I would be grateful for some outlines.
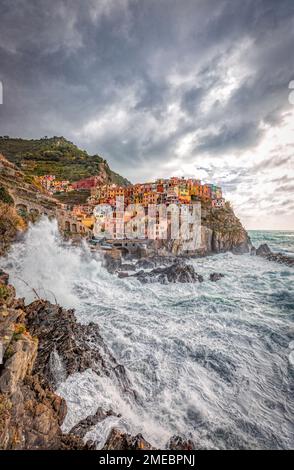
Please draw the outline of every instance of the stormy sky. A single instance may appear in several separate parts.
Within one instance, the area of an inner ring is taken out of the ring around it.
[[[0,79],[2,83],[4,103],[0,105],[0,135],[36,138],[43,136],[62,135],[91,153],[98,153],[108,160],[113,169],[135,182],[176,175],[200,177],[203,181],[219,183],[247,228],[268,229],[294,229],[294,131],[294,0],[29,0],[0,0]]]

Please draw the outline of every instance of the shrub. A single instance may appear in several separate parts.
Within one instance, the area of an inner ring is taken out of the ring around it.
[[[9,205],[13,205],[14,204],[14,200],[13,199],[10,195],[8,191],[2,186],[0,186],[0,201]]]

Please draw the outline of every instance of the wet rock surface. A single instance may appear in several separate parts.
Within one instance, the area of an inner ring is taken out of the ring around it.
[[[225,276],[224,274],[215,272],[213,273],[211,273],[209,277],[210,281],[215,282],[219,280]]]
[[[203,282],[203,277],[197,273],[192,265],[187,263],[185,259],[177,257],[159,257],[146,258],[135,261],[131,264],[119,263],[118,260],[114,260],[114,263],[107,261],[107,265],[110,266],[110,272],[116,274],[120,278],[137,278],[142,284],[158,282],[163,284],[174,283],[190,283]]]
[[[274,253],[272,252],[267,244],[261,244],[256,250],[256,256],[260,256],[268,260],[268,261],[272,261],[276,262],[280,264],[283,264],[290,267],[294,267],[294,257],[287,256],[282,254],[283,253]]]
[[[54,392],[56,385],[56,368],[62,363],[62,381],[70,374],[91,367],[98,374],[112,376],[119,384],[125,392],[132,393],[123,367],[119,365],[108,350],[101,337],[97,325],[81,325],[76,322],[73,311],[63,309],[46,301],[39,300],[26,307],[22,299],[15,299],[15,290],[9,283],[9,276],[1,270],[0,287],[0,336],[2,364],[0,370],[0,449],[58,449],[91,450],[96,446],[90,442],[84,443],[82,438],[87,428],[115,413],[98,409],[95,415],[89,417],[77,424],[71,433],[64,435],[60,429],[67,412],[66,402]],[[60,362],[53,362],[55,371],[52,370],[52,358],[56,355]]]
[[[67,409],[65,400],[55,394],[51,385],[45,386],[46,381],[40,373],[36,373],[34,370],[39,348],[38,338],[31,334],[26,324],[26,313],[24,309],[23,299],[15,299],[15,292],[13,287],[9,285],[9,277],[1,271],[0,286],[0,292],[5,294],[9,289],[9,295],[2,295],[0,301],[0,341],[2,348],[2,364],[0,370],[0,449],[67,449],[71,448],[80,449],[91,448],[79,438],[74,436],[64,436],[60,428],[66,414]]]
[[[103,450],[150,450],[154,449],[143,437],[141,434],[135,435],[137,436],[132,436],[119,430],[120,429],[113,428],[110,433],[104,445]]]
[[[38,353],[34,366],[34,372],[41,374],[46,381],[48,386],[53,383],[55,388],[59,385],[55,375],[50,366],[52,363],[52,356],[55,355],[60,361],[60,367],[64,369],[65,377],[76,372],[82,372],[90,368],[99,375],[104,375],[110,377],[118,382],[123,391],[133,395],[129,381],[123,365],[118,364],[114,357],[109,350],[100,334],[99,326],[95,323],[91,323],[84,325],[77,323],[73,310],[67,310],[43,300],[39,300],[34,302],[25,308],[27,326],[32,334],[38,337],[39,344]]]
[[[155,268],[148,272],[144,271],[140,272],[135,275],[138,280],[143,283],[158,282],[163,284],[174,283],[190,283],[203,282],[203,276],[199,275],[191,264],[186,264],[182,262],[178,262],[166,267],[161,267]]]
[[[172,450],[183,450],[185,451],[194,450],[196,447],[195,443],[192,440],[188,439],[188,440],[181,436],[172,436],[167,445],[167,449]]]
[[[81,438],[83,438],[89,430],[93,426],[111,416],[113,416],[120,417],[121,415],[115,413],[111,410],[107,410],[106,412],[103,408],[99,407],[94,415],[91,415],[82,420],[78,423],[70,430],[70,434],[72,434]]]
[[[270,249],[267,244],[261,244],[256,250],[256,252],[255,252],[257,256],[267,256],[272,253]]]

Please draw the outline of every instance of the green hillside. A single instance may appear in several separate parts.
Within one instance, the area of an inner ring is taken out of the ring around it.
[[[16,165],[27,175],[41,176],[47,174],[55,174],[57,179],[66,179],[72,182],[94,175],[103,174],[105,178],[105,182],[112,182],[121,185],[128,185],[129,181],[111,170],[106,161],[98,155],[90,155],[85,151],[80,149],[75,145],[64,138],[55,136],[51,138],[33,139],[29,140],[18,138],[9,138],[8,136],[0,137],[0,152],[10,161]]]

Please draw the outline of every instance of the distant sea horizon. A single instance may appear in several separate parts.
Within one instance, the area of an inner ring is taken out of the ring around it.
[[[294,256],[294,230],[248,230],[248,233],[254,246],[257,248],[261,243],[267,243],[272,251],[276,252],[280,252],[286,255],[290,256]]]

